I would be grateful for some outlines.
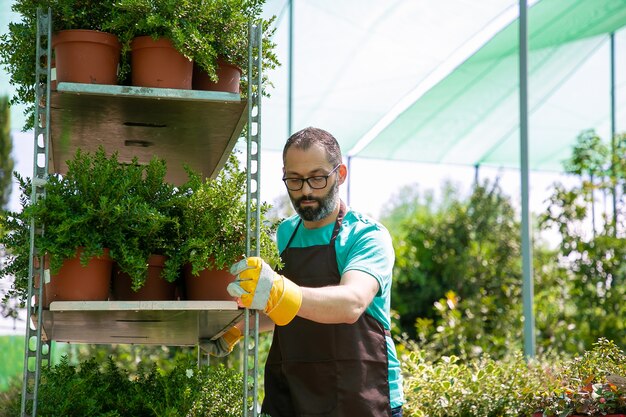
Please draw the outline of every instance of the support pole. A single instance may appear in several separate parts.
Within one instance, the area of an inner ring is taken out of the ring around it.
[[[535,354],[535,332],[533,306],[533,297],[532,248],[529,206],[529,179],[528,146],[528,95],[527,60],[528,56],[527,29],[527,0],[520,0],[519,5],[519,69],[520,85],[519,89],[520,105],[520,149],[522,216],[521,236],[522,240],[522,265],[523,283],[522,287],[523,299],[524,329],[524,353],[527,358],[533,358]]]
[[[475,187],[479,185],[480,176],[479,178],[480,163],[479,165],[478,163],[474,165],[474,185]]]
[[[288,137],[292,136],[293,130],[293,48],[293,42],[294,4],[294,0],[289,0],[289,29],[288,52],[288,104],[287,115],[288,121],[287,123]]]
[[[611,158],[612,162],[611,166],[613,177],[616,178],[615,166],[617,162],[616,149],[616,117],[615,119],[616,106],[615,102],[616,98],[615,94],[616,90],[615,79],[615,34],[611,32],[610,37],[610,107],[611,129]],[[615,237],[617,234],[617,186],[614,182],[612,189],[612,207],[613,233]]]
[[[351,202],[351,179],[350,181],[351,175],[351,166],[352,156],[349,155],[347,158],[348,177],[347,180],[347,205],[350,206]]]

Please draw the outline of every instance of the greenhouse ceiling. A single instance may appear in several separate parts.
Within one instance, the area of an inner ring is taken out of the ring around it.
[[[324,127],[336,136],[346,154],[357,157],[449,164],[480,165],[515,168],[519,166],[518,23],[519,2],[509,0],[379,1],[375,0],[293,0],[292,131],[308,126]],[[611,129],[610,34],[614,32],[616,131],[626,130],[626,31],[620,29],[626,25],[626,0],[529,0],[528,27],[529,49],[529,160],[531,169],[557,171],[581,130],[594,128],[608,141]],[[289,0],[268,0],[264,12],[277,15],[276,43],[282,67],[269,74],[275,86],[263,103],[263,150],[280,150],[288,134],[289,81]]]

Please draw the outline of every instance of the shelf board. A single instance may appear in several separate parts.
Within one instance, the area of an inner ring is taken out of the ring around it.
[[[155,155],[167,161],[168,172],[166,181],[179,185],[188,180],[184,168],[185,163],[204,177],[215,177],[228,158],[247,120],[247,101],[234,93],[125,86],[70,83],[59,83],[56,91],[51,93],[51,126],[49,158],[49,171],[64,174],[67,170],[66,160],[72,159],[77,148],[93,153],[102,145],[109,155],[117,150],[120,163],[130,163],[135,156],[140,163],[145,164]]]
[[[43,331],[47,340],[76,343],[115,344],[121,343],[190,346],[197,345],[199,338],[216,338],[242,318],[244,310],[238,308],[237,303],[232,301],[57,301],[51,303],[49,309],[43,311]]]

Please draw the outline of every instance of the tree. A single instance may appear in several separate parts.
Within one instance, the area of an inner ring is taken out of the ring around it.
[[[557,229],[561,237],[558,256],[562,267],[568,274],[570,288],[567,296],[575,307],[575,313],[577,317],[576,327],[571,329],[571,338],[575,337],[587,348],[600,337],[606,337],[621,346],[626,346],[626,263],[626,225],[624,221],[626,178],[626,135],[616,135],[612,153],[593,131],[584,131],[579,136],[570,158],[564,165],[569,173],[580,178],[580,184],[568,188],[561,184],[556,184],[547,213],[541,218],[542,227]],[[605,203],[608,195],[615,196],[615,206]],[[603,211],[598,215],[597,210],[602,207]],[[598,200],[598,194],[604,197]]]
[[[497,183],[486,182],[475,186],[469,197],[463,197],[458,190],[448,184],[444,185],[441,201],[436,201],[431,193],[421,197],[417,189],[404,189],[394,205],[388,207],[383,221],[392,233],[396,255],[392,301],[392,307],[398,314],[400,331],[404,333],[430,355],[453,355],[472,359],[485,351],[494,357],[502,357],[512,349],[522,349],[523,340],[520,229],[510,198],[505,195]],[[534,244],[534,275],[538,313],[541,320],[537,320],[538,346],[540,351],[562,346],[574,351],[579,346],[571,346],[568,330],[576,320],[575,312],[562,294],[567,293],[569,275],[557,263],[555,254],[537,239]]]
[[[12,186],[12,175],[14,166],[14,162],[11,155],[12,149],[12,141],[10,133],[10,115],[9,100],[7,96],[2,96],[0,99],[0,204],[3,209],[8,203],[10,197]],[[17,311],[16,306],[12,303],[8,304],[2,303],[0,314],[5,317],[9,317],[17,318]],[[0,268],[4,266],[4,248],[0,246]],[[0,300],[5,295],[0,293]],[[5,233],[1,229],[0,233]]]
[[[10,116],[9,99],[6,95],[0,98],[0,205],[4,208],[8,203],[10,198],[12,186],[12,175],[14,167],[14,161],[11,155],[12,149],[12,140],[10,132]]]

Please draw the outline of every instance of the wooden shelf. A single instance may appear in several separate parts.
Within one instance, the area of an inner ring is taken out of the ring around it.
[[[102,145],[108,154],[117,151],[120,163],[130,162],[136,156],[140,163],[147,163],[155,155],[167,161],[168,173],[166,181],[176,184],[182,184],[188,179],[184,169],[185,163],[204,177],[215,177],[227,160],[247,120],[247,101],[240,98],[239,94],[206,91],[72,83],[59,83],[56,91],[51,93],[51,131],[49,159],[49,172],[65,173],[67,169],[66,161],[72,158],[77,148],[93,153]]]
[[[237,303],[233,301],[89,301],[66,302],[57,301],[51,303],[49,309],[43,312],[43,325],[44,339],[64,342],[106,344],[126,343],[135,344],[183,345],[192,346],[197,344],[200,338],[216,338],[242,318],[244,310],[238,308]]]

